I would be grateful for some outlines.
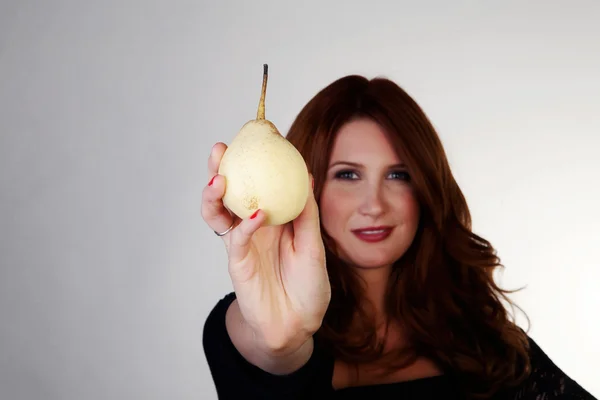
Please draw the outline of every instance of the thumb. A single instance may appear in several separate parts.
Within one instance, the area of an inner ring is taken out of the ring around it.
[[[308,252],[318,257],[322,251],[323,245],[321,235],[319,213],[318,206],[314,194],[313,184],[314,179],[311,174],[309,181],[309,186],[307,202],[303,210],[297,218],[292,221],[294,233],[294,247],[297,252]]]
[[[265,213],[260,210],[256,210],[254,214],[247,218],[242,220],[235,230],[232,233],[230,240],[229,256],[231,261],[235,263],[242,261],[247,255],[250,249],[252,236],[259,229],[266,218]]]

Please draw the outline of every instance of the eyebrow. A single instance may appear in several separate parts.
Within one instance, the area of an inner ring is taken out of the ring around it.
[[[333,168],[334,166],[341,165],[345,165],[357,168],[364,168],[364,165],[358,163],[346,161],[336,161],[329,166],[329,168]],[[398,163],[400,164],[395,164],[388,167],[390,168],[406,168],[406,165],[403,163]]]

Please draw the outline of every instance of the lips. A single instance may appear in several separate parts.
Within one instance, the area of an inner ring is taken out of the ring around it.
[[[357,238],[365,242],[372,243],[379,242],[385,240],[391,233],[394,227],[386,226],[375,226],[373,227],[369,227],[357,229],[352,231]]]

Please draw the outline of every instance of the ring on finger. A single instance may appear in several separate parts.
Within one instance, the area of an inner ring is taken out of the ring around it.
[[[236,221],[232,221],[232,222],[229,228],[228,227],[225,231],[218,233],[220,232],[214,231],[214,232],[216,235],[220,237],[223,236],[232,230],[234,226],[235,222]]]

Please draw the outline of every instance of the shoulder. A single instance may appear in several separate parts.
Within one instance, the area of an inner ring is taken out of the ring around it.
[[[529,344],[529,351],[531,367],[531,372],[529,376],[517,389],[514,399],[519,399],[564,398],[586,400],[594,400],[595,398],[558,366],[542,348],[531,336],[527,335]]]
[[[224,309],[225,309],[225,312],[229,306],[236,298],[236,293],[232,291],[232,292],[227,293],[221,298],[217,300],[214,306],[209,315],[209,317],[213,314],[218,313]]]
[[[230,292],[225,295],[214,304],[205,321],[203,332],[203,341],[205,345],[216,335],[221,335],[226,334],[225,321],[227,311],[232,302],[237,298],[235,292]]]
[[[209,314],[204,325],[203,346],[208,364],[219,398],[270,399],[285,399],[311,398],[317,395],[330,392],[333,367],[333,359],[324,347],[316,340],[312,355],[306,364],[298,370],[288,375],[274,375],[266,372],[247,361],[237,350],[231,340],[227,331],[225,320],[228,308],[237,297],[234,292],[227,294],[216,302]]]
[[[226,294],[220,299],[217,300],[211,312],[212,313],[218,312],[223,308],[227,309],[232,302],[236,299],[236,293],[232,291]]]

